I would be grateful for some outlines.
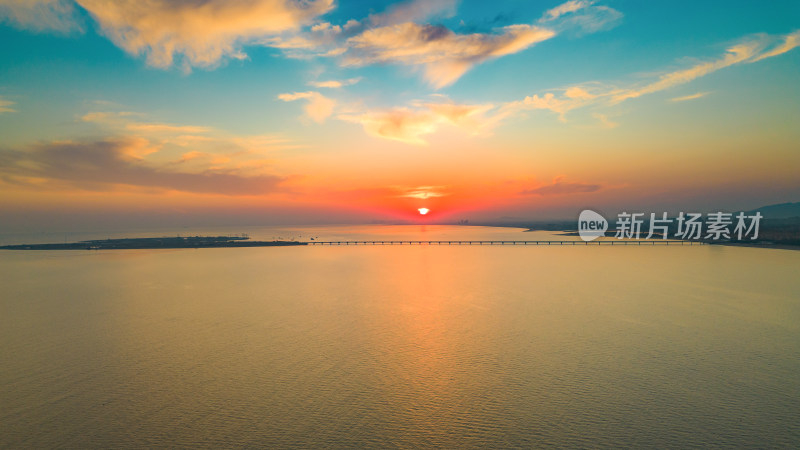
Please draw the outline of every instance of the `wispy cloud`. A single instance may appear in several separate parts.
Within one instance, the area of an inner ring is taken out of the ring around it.
[[[285,138],[275,135],[253,136],[233,136],[212,127],[158,122],[144,114],[123,110],[124,106],[103,102],[92,102],[91,105],[118,109],[117,111],[93,111],[82,115],[78,119],[97,128],[93,132],[105,137],[95,139],[56,141],[41,143],[28,147],[0,148],[0,181],[40,189],[62,190],[66,186],[84,190],[113,191],[125,186],[143,189],[147,192],[175,191],[236,196],[262,195],[286,191],[282,184],[290,178],[276,173],[272,160],[274,153],[298,147]]]
[[[568,112],[578,109],[592,107],[596,109],[613,106],[624,101],[659,92],[687,83],[721,69],[738,64],[760,61],[769,55],[776,56],[784,53],[795,47],[793,39],[800,35],[795,32],[786,36],[778,37],[762,35],[745,39],[740,43],[732,46],[719,58],[696,64],[688,68],[662,74],[656,80],[639,86],[617,87],[595,82],[585,83],[539,94],[530,95],[520,100],[502,103],[472,105],[453,102],[416,102],[409,106],[380,110],[368,110],[362,113],[339,114],[340,119],[362,125],[367,133],[373,136],[416,145],[427,145],[425,137],[434,133],[444,126],[455,126],[472,135],[485,135],[503,121],[524,111],[537,110],[547,110],[558,114],[559,120],[566,122]],[[605,128],[615,128],[620,124],[610,120],[608,114],[594,110],[591,115]],[[709,93],[703,92],[673,99],[673,101],[683,101],[699,98]]]
[[[519,101],[508,102],[501,107],[511,115],[521,110],[542,109],[549,110],[559,115],[559,120],[566,121],[566,115],[569,111],[590,106],[599,107],[616,105],[625,101],[667,90],[677,86],[683,85],[722,69],[736,65],[751,63],[786,53],[800,44],[800,30],[787,35],[781,36],[758,35],[745,38],[738,43],[727,48],[723,55],[715,59],[697,63],[687,68],[665,73],[659,76],[653,81],[638,85],[618,87],[594,82],[529,96]],[[699,98],[708,94],[704,92],[688,96],[676,98],[672,101],[683,101]]]
[[[294,35],[269,38],[262,41],[263,45],[283,49],[288,56],[297,58],[334,57],[344,67],[359,67],[377,64],[391,64],[418,68],[432,86],[439,88],[452,84],[473,67],[492,59],[520,52],[539,42],[552,38],[555,34],[552,30],[534,25],[521,24],[499,28],[490,33],[459,34],[442,25],[421,24],[413,22],[393,23],[395,19],[374,19],[363,22],[350,22],[343,27],[326,23],[316,25],[306,32]]]
[[[352,85],[357,83],[362,79],[359,77],[342,80],[336,80],[318,81],[314,81],[307,83],[310,85],[319,88],[339,88]]]
[[[444,26],[421,23],[427,20],[455,15],[458,2],[454,0],[415,0],[398,3],[359,21],[350,19],[343,26],[317,20],[335,7],[334,0],[251,0],[234,2],[221,0],[185,1],[153,0],[0,0],[0,16],[20,26],[51,29],[70,29],[77,26],[75,8],[76,3],[95,20],[104,34],[127,53],[136,56],[144,55],[150,67],[168,68],[178,64],[188,71],[195,67],[214,68],[227,59],[245,59],[244,46],[263,45],[282,49],[289,57],[336,57],[344,66],[361,66],[375,64],[395,64],[419,68],[424,77],[432,86],[439,88],[452,84],[472,68],[489,60],[520,52],[565,30],[580,29],[586,32],[597,31],[620,14],[612,9],[597,5],[595,1],[573,0],[551,10],[536,24],[516,24],[496,29],[488,33],[459,34]],[[316,87],[335,87],[334,81]]]
[[[307,102],[304,108],[306,115],[314,121],[318,123],[324,122],[333,112],[336,105],[335,101],[322,95],[318,92],[314,91],[309,91],[305,92],[286,93],[278,95],[278,98],[283,101],[288,102],[299,100],[306,100]]]
[[[128,111],[92,111],[81,116],[80,120],[97,126],[96,133],[111,136],[111,140],[122,140],[139,143],[139,145],[125,145],[124,149],[130,157],[145,160],[154,165],[173,164],[181,164],[181,169],[197,172],[212,171],[221,171],[245,176],[260,175],[271,168],[268,160],[273,153],[299,147],[283,137],[275,135],[247,136],[233,136],[212,127],[158,122],[144,114]],[[118,105],[106,105],[111,107],[122,108]]]
[[[426,145],[425,136],[433,133],[443,126],[454,126],[462,129],[471,134],[479,134],[494,123],[485,113],[493,108],[493,105],[469,105],[448,102],[444,103],[417,103],[414,108],[396,108],[388,110],[371,110],[362,114],[337,116],[342,120],[360,124],[369,135],[416,145]]]
[[[583,35],[611,29],[619,24],[623,16],[620,12],[612,8],[597,4],[597,0],[571,0],[545,12],[538,22],[560,33],[566,32],[576,35]]]
[[[101,191],[112,190],[121,185],[163,190],[230,195],[259,195],[276,192],[285,178],[269,175],[246,176],[230,172],[215,171],[185,172],[151,164],[140,158],[130,156],[141,152],[137,148],[143,145],[140,139],[128,138],[107,140],[74,142],[70,141],[39,144],[23,151],[15,150],[0,152],[0,176],[6,183],[27,184],[29,179],[36,179],[39,186],[43,180],[58,183],[66,183],[76,188]]]
[[[0,98],[0,113],[12,112],[16,112],[17,111],[11,107],[16,104],[15,103],[11,101],[6,100],[1,97]]]
[[[619,124],[610,120],[607,116],[607,115],[599,113],[593,113],[592,116],[598,120],[602,126],[603,127],[609,129],[615,128],[619,126]]]
[[[446,190],[446,186],[417,186],[413,187],[391,186],[391,188],[399,192],[396,197],[422,199],[443,197],[450,195]]]
[[[557,19],[566,14],[572,13],[588,7],[595,3],[594,1],[586,0],[570,0],[545,12],[544,16],[542,17],[542,21],[551,21]]]
[[[558,96],[552,93],[548,93],[541,95],[536,94],[528,96],[519,101],[507,102],[502,108],[510,115],[515,114],[519,111],[540,109],[545,110],[549,110],[558,114],[561,121],[566,123],[566,113],[571,110],[586,104],[590,102],[594,97],[580,98],[573,98],[565,96]]]
[[[697,99],[704,97],[710,93],[708,92],[699,92],[694,94],[683,96],[672,98],[671,97],[670,101],[675,102],[680,102],[692,100]]]
[[[428,24],[423,21],[439,16],[450,16],[455,13],[457,2],[453,0],[415,0],[392,6],[386,11],[372,15],[360,21],[350,20],[343,25],[334,25],[323,21],[300,33],[270,37],[261,42],[265,45],[283,49],[288,56],[297,58],[336,57],[343,66],[357,67],[376,64],[389,64],[407,66],[419,69],[426,81],[435,88],[441,88],[454,83],[472,68],[489,60],[517,53],[566,31],[583,34],[609,28],[623,16],[618,11],[599,5],[594,1],[571,1],[549,11],[535,24],[515,24],[480,33],[458,33],[442,25]]]
[[[628,89],[612,94],[611,103],[618,103],[628,99],[637,98],[643,95],[658,92],[679,85],[684,84],[724,68],[752,60],[759,56],[759,50],[763,49],[763,43],[756,41],[749,41],[729,47],[721,58],[714,60],[697,64],[687,69],[671,72],[660,76],[658,80],[654,82],[641,87]]]
[[[344,65],[359,66],[380,63],[389,63],[421,67],[426,80],[435,87],[440,88],[451,84],[474,66],[490,59],[519,52],[538,42],[546,40],[556,35],[553,31],[530,25],[513,25],[499,29],[495,34],[476,33],[463,35],[455,33],[444,26],[424,25],[409,22],[401,24],[371,29],[349,39],[347,43],[349,49],[344,56]]]
[[[142,114],[128,111],[92,111],[83,115],[80,119],[85,122],[89,122],[107,124],[111,124],[128,123],[131,117],[142,116]],[[102,103],[98,106],[104,106]],[[106,105],[110,107],[115,105]]]
[[[150,133],[169,133],[192,134],[201,134],[210,132],[212,129],[208,127],[177,125],[158,123],[130,123],[125,126],[129,130]]]
[[[589,193],[599,191],[602,187],[602,185],[579,182],[569,182],[563,179],[565,177],[558,177],[553,180],[552,184],[544,185],[534,188],[522,191],[521,194],[526,195],[538,195],[542,196],[559,195],[563,195],[579,193]]]
[[[768,58],[780,55],[800,46],[800,30],[795,31],[795,32],[785,35],[782,40],[772,46],[755,58],[750,62],[756,62]]]
[[[0,0],[0,20],[8,22],[16,27],[36,31],[49,31],[66,32],[82,29],[75,16],[73,2],[68,0]]]
[[[246,55],[241,46],[297,28],[310,22],[333,8],[333,0],[314,0],[296,1],[272,0],[229,1],[221,0],[189,1],[145,0],[76,0],[98,23],[106,35],[117,45],[132,55],[145,55],[149,65],[166,69],[174,64],[176,56],[180,56],[185,70],[194,67],[215,67],[225,58],[244,59]]]
[[[455,14],[458,0],[411,0],[390,6],[388,10],[379,14],[374,14],[369,17],[367,22],[374,26],[385,26],[403,23],[423,21],[438,16],[451,16]],[[356,24],[351,23],[351,27]]]

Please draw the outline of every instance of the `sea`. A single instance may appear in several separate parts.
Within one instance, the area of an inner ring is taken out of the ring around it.
[[[0,448],[309,447],[389,448],[560,447],[725,447],[800,447],[800,251],[722,246],[406,245],[402,246],[294,246],[288,247],[75,251],[0,251]],[[372,225],[228,229],[132,230],[115,232],[0,234],[0,244],[58,242],[105,238],[245,234],[256,240],[578,240],[555,232],[470,226]]]

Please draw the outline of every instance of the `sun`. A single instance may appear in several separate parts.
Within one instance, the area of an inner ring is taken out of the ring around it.
[[[427,208],[419,208],[418,210],[421,215],[427,215],[430,210]]]

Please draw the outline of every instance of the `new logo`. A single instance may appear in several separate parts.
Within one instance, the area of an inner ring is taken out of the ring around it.
[[[598,213],[591,210],[584,210],[579,214],[578,229],[579,235],[583,241],[592,241],[604,235],[608,228],[608,223],[606,219]]]

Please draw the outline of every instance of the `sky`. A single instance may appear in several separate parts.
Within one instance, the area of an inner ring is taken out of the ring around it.
[[[136,225],[254,225],[425,221],[430,222],[573,219],[585,208],[601,211],[741,211],[800,198],[800,2],[579,0],[551,1],[408,0],[400,2],[321,0],[0,0],[0,231]]]

